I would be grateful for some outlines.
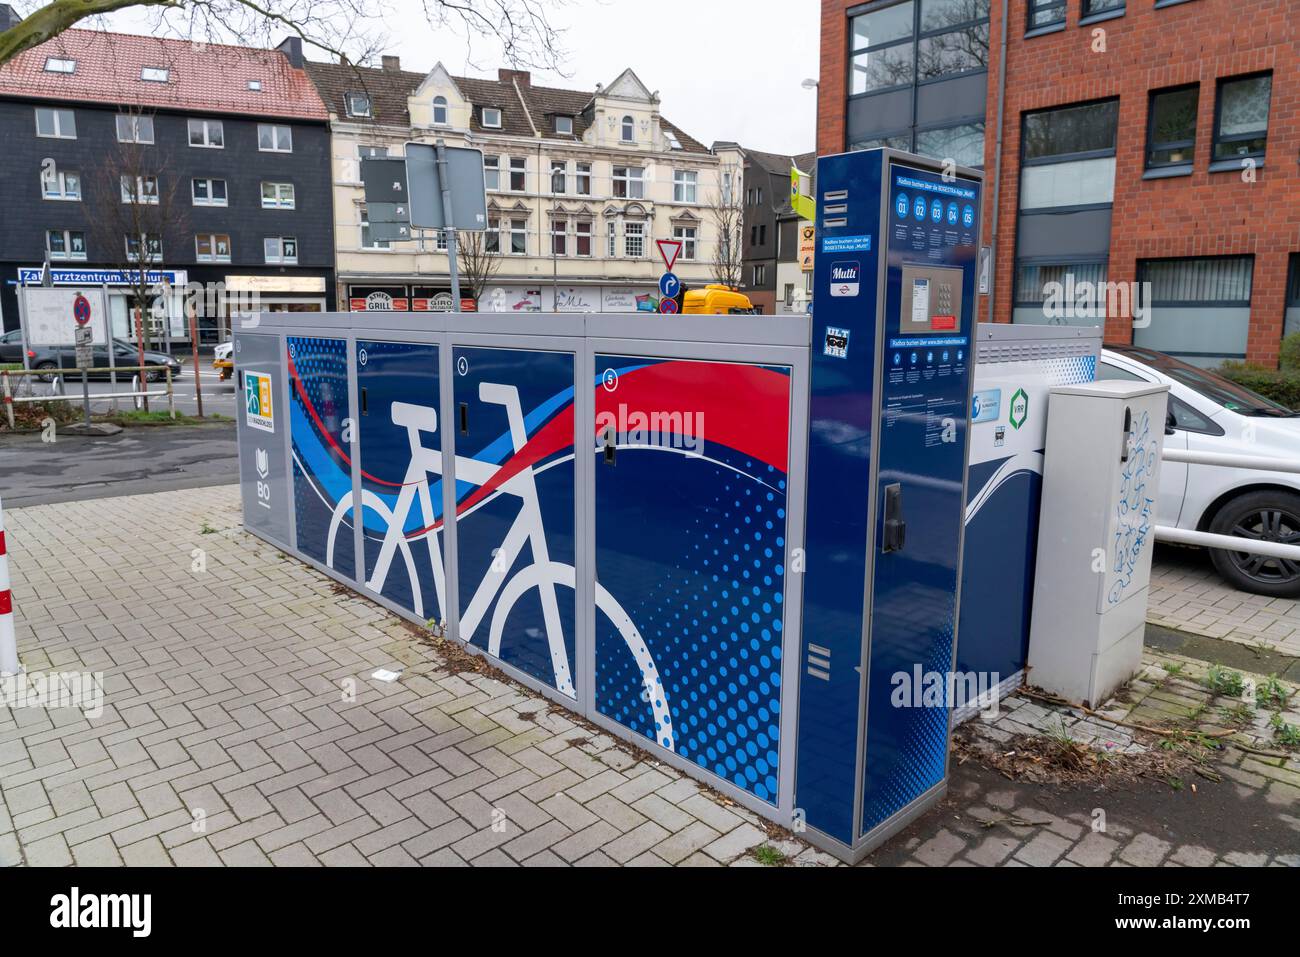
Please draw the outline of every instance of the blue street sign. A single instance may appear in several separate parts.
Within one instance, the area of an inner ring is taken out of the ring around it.
[[[663,297],[672,298],[676,297],[679,293],[681,289],[681,283],[678,277],[672,272],[667,272],[660,277],[659,284],[659,288],[660,292]]]

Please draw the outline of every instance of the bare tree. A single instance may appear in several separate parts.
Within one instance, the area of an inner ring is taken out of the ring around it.
[[[458,261],[463,293],[467,293],[477,302],[481,297],[486,286],[499,271],[501,260],[499,253],[488,251],[487,233],[482,231],[465,231],[457,233]]]
[[[129,313],[134,324],[136,308],[140,310],[141,346],[149,350],[155,323],[170,333],[168,298],[149,275],[163,270],[165,253],[187,238],[188,185],[172,172],[175,166],[166,148],[154,145],[152,111],[130,106],[118,114],[119,140],[106,152],[86,184],[91,237],[102,259],[126,276],[130,296]]]
[[[712,266],[714,282],[730,287],[739,287],[743,280],[744,231],[743,208],[738,190],[734,186],[728,191],[720,191],[709,208],[709,216],[716,233]]]
[[[20,23],[0,34],[0,66],[30,48],[52,39],[73,26],[103,26],[105,15],[133,7],[146,10],[153,35],[202,42],[239,43],[270,48],[286,33],[300,37],[307,44],[353,62],[365,62],[387,43],[382,24],[395,12],[389,0],[52,0],[38,5],[19,3],[30,12]],[[567,0],[400,0],[416,6],[435,32],[457,31],[469,39],[499,45],[506,60],[515,66],[560,72],[563,56],[561,45],[563,31],[551,21],[551,10]]]

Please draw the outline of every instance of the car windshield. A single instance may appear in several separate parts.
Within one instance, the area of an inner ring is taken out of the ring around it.
[[[1300,413],[1292,410],[1212,371],[1192,366],[1166,354],[1150,350],[1107,346],[1120,354],[1151,367],[1228,410],[1247,416],[1272,417],[1298,417]]]

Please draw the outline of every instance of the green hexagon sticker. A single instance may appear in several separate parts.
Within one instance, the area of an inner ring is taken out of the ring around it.
[[[1022,389],[1017,389],[1011,400],[1009,410],[1009,420],[1014,429],[1018,430],[1025,424],[1028,414],[1028,394]]]

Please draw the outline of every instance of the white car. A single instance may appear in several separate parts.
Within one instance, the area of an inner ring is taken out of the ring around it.
[[[218,371],[222,380],[230,379],[234,373],[233,350],[233,341],[218,345],[214,349],[214,355],[213,368]]]
[[[1107,346],[1102,353],[1096,378],[1165,383],[1172,389],[1165,441],[1167,448],[1300,460],[1300,415],[1211,371],[1195,367],[1166,354],[1131,346]],[[1300,545],[1300,474],[1166,462],[1161,465],[1158,516],[1159,525]],[[1209,552],[1217,570],[1232,586],[1258,594],[1276,597],[1300,597],[1300,562],[1213,549]]]

